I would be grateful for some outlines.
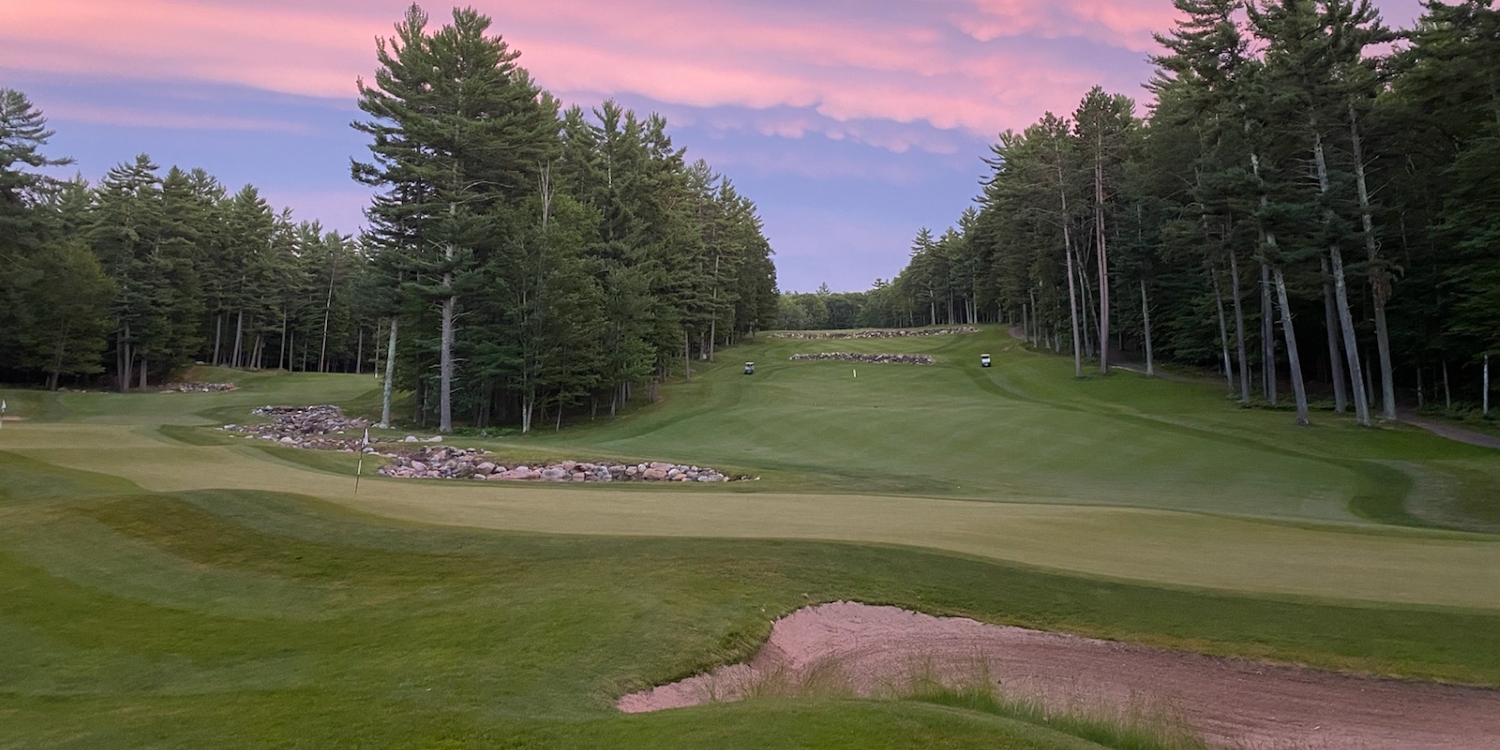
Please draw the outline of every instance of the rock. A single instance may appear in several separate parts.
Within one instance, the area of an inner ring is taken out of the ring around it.
[[[474,467],[476,473],[485,474],[487,475],[495,472],[496,468],[497,468],[495,464],[488,462],[483,462],[478,464]]]
[[[414,443],[418,442],[418,438],[414,436],[409,435],[405,437],[403,442],[408,443]]]
[[[652,481],[661,481],[667,479],[667,471],[653,467],[647,469],[644,473],[645,479]]]

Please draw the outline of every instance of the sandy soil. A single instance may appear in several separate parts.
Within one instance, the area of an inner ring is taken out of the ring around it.
[[[965,618],[939,618],[894,608],[839,602],[802,609],[775,623],[770,640],[751,661],[622,698],[616,706],[624,712],[652,711],[767,694],[792,695],[830,690],[861,695],[894,695],[924,679],[970,687],[980,680],[997,685],[1007,697],[1038,699],[1053,707],[1130,714],[1157,714],[1186,723],[1213,744],[1234,748],[1400,749],[1494,750],[1500,747],[1500,691],[1358,677],[985,624]]]

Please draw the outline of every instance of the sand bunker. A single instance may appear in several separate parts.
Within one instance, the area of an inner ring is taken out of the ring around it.
[[[1493,750],[1500,746],[1500,691],[1350,676],[987,624],[964,618],[939,618],[890,607],[840,602],[802,609],[775,623],[769,641],[751,661],[621,698],[616,706],[624,712],[652,711],[773,693],[815,692],[820,684],[864,696],[893,695],[919,678],[956,686],[972,685],[976,675],[998,685],[1004,696],[1038,700],[1054,708],[1095,707],[1160,712],[1182,721],[1213,744],[1235,748],[1406,749]]]

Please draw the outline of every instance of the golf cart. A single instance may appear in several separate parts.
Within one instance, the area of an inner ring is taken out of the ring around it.
[[[987,368],[991,367],[991,355],[986,353],[981,355],[980,361],[983,368]]]
[[[755,370],[754,362],[746,361],[744,368],[744,375],[753,375]]]

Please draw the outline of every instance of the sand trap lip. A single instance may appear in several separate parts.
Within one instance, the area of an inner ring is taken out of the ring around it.
[[[1215,744],[1242,748],[1299,747],[1374,750],[1441,747],[1451,750],[1493,750],[1500,735],[1500,691],[1353,676],[1188,653],[982,623],[964,618],[940,618],[891,607],[838,602],[801,609],[776,622],[769,640],[751,661],[620,698],[616,706],[623,712],[644,712],[741,699],[771,680],[794,683],[836,675],[841,686],[860,695],[879,695],[907,683],[917,674],[953,684],[971,684],[977,667],[1008,696],[1034,698],[1055,706],[1143,707],[1172,714]]]
[[[0,421],[11,422],[16,422],[25,421],[28,419],[26,417],[14,416],[4,416],[0,417]]]

